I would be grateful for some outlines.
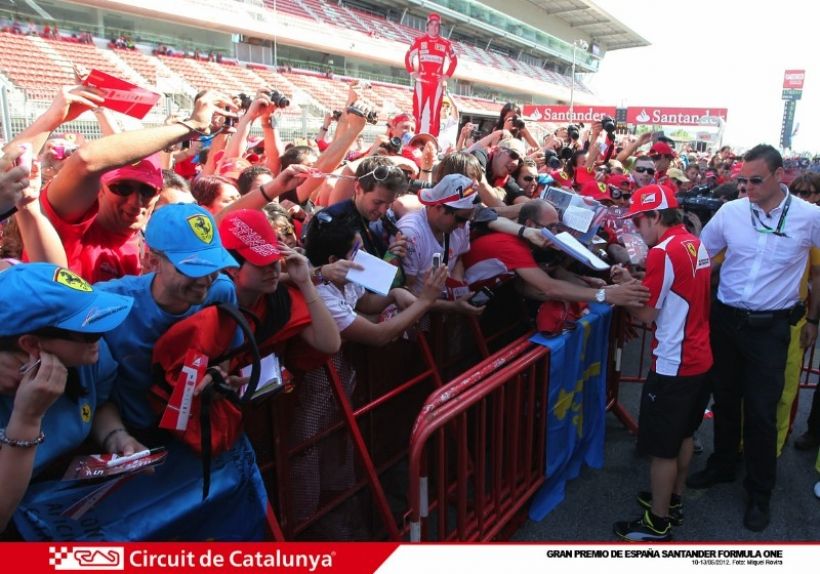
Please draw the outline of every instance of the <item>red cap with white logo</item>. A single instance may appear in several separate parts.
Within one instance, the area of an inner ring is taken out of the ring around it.
[[[632,196],[632,202],[626,217],[631,217],[640,213],[680,207],[673,191],[671,188],[663,185],[653,184],[638,189]]]

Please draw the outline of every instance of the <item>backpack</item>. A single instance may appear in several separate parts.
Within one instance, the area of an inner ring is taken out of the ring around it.
[[[207,306],[171,326],[155,343],[152,358],[154,381],[149,391],[149,399],[155,411],[162,416],[159,426],[168,430],[202,457],[203,471],[203,500],[208,496],[210,485],[210,469],[211,457],[229,451],[242,434],[242,416],[241,405],[249,401],[255,392],[260,379],[261,361],[254,334],[243,312],[236,306],[224,302]],[[251,373],[248,385],[240,392],[228,385],[217,369],[212,368],[241,353],[250,360]],[[197,397],[192,396],[193,389],[205,373],[209,373],[213,380]],[[237,348],[230,349],[238,326],[242,332],[245,343]]]

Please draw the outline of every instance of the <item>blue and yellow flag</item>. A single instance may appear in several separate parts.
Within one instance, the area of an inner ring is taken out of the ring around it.
[[[577,477],[584,464],[596,469],[603,467],[604,455],[607,358],[611,312],[609,305],[591,305],[591,313],[579,320],[576,329],[554,337],[534,336],[531,341],[549,347],[551,351],[548,413],[546,482],[536,494],[531,505],[529,515],[532,520],[540,521],[564,499],[566,482]]]

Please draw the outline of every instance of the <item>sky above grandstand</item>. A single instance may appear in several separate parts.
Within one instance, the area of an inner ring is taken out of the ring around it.
[[[747,148],[764,141],[778,146],[784,105],[781,96],[784,71],[788,69],[806,69],[803,97],[797,104],[795,122],[800,127],[793,139],[793,150],[820,152],[820,64],[817,58],[817,44],[820,33],[811,3],[789,0],[768,3],[733,0],[692,0],[674,3],[644,3],[631,0],[596,0],[597,4],[651,42],[651,46],[607,53],[597,74],[593,75],[589,83],[603,103],[628,106],[713,107],[728,107],[728,120],[724,135],[724,143]]]

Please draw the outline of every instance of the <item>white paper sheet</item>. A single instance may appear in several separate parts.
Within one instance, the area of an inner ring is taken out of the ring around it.
[[[603,271],[611,268],[608,264],[599,258],[568,232],[562,232],[556,235],[551,233],[548,229],[542,228],[540,232],[557,247],[578,261],[594,269]]]
[[[346,275],[347,280],[357,284],[371,291],[384,296],[388,295],[391,286],[398,271],[397,267],[374,256],[361,249],[356,254],[353,261],[361,265],[365,269],[361,270],[350,269]]]

